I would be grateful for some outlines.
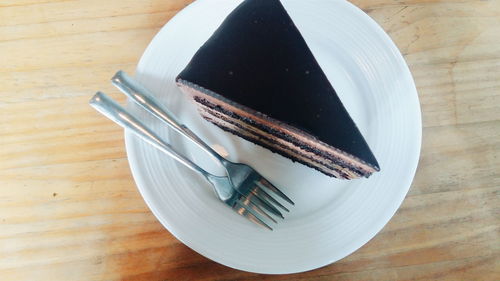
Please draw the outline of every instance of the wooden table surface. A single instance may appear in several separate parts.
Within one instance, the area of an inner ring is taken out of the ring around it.
[[[420,163],[413,185],[401,208],[384,229],[360,250],[330,266],[300,274],[277,276],[258,275],[227,268],[203,257],[182,244],[163,228],[148,209],[138,192],[130,172],[125,152],[122,130],[89,107],[87,102],[97,89],[112,93],[113,97],[124,100],[110,84],[109,79],[116,70],[123,69],[132,74],[143,51],[157,31],[191,0],[80,0],[1,0],[0,5],[0,280],[371,280],[500,280],[500,0],[357,0],[351,1],[370,15],[389,33],[404,55],[415,78],[423,111],[423,144]]]

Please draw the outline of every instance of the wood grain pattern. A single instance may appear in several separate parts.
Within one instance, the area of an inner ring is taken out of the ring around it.
[[[387,226],[364,247],[337,263],[314,271],[293,275],[271,276],[253,274],[230,269],[206,259],[180,243],[156,221],[138,193],[130,173],[124,150],[122,130],[97,114],[86,103],[97,88],[113,94],[113,98],[122,99],[107,81],[118,68],[132,73],[143,51],[160,27],[192,0],[111,0],[2,0],[0,6],[0,280],[500,280],[500,1],[460,0],[449,1],[429,0],[356,0],[352,1],[376,20],[391,36],[403,53],[415,78],[422,106],[424,129],[422,156],[415,181],[403,205]]]

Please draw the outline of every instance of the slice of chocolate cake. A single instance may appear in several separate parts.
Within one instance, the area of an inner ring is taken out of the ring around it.
[[[315,169],[327,175],[339,178],[350,179],[369,176],[374,172],[379,171],[379,166],[369,147],[320,67],[299,31],[279,0],[245,0],[229,15],[211,37],[197,52],[188,65],[179,75],[176,80],[179,87],[195,101],[203,118],[223,129],[270,150]]]

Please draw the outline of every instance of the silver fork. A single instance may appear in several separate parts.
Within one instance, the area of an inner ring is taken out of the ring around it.
[[[172,128],[189,139],[202,149],[220,162],[226,170],[228,176],[233,184],[235,189],[243,196],[250,197],[252,202],[259,205],[280,218],[284,218],[281,212],[274,206],[277,206],[284,211],[289,212],[287,208],[267,192],[266,189],[284,200],[294,206],[294,202],[270,182],[249,165],[231,162],[220,155],[215,151],[186,126],[179,121],[173,113],[156,101],[151,92],[120,69],[111,80],[113,84],[136,103],[164,122]]]
[[[234,210],[239,214],[260,225],[271,230],[273,230],[266,221],[266,218],[276,223],[275,219],[262,209],[263,203],[260,204],[252,198],[256,197],[250,193],[245,196],[238,192],[233,188],[233,184],[228,176],[216,176],[209,173],[185,157],[180,154],[172,147],[145,125],[108,96],[102,92],[98,92],[89,102],[91,106],[110,119],[121,126],[128,129],[140,137],[192,170],[200,174],[204,177],[211,183],[218,198]]]

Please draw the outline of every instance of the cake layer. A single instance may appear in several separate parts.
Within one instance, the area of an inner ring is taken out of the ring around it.
[[[358,178],[362,176],[360,172],[354,168],[339,164],[334,162],[329,159],[303,149],[304,146],[298,146],[283,139],[248,124],[240,119],[229,116],[205,106],[200,105],[199,109],[202,117],[226,131],[230,132],[272,150],[274,152],[315,169],[327,175],[339,178],[350,179]]]
[[[360,169],[325,152],[301,142],[293,137],[281,131],[279,131],[260,123],[256,123],[254,120],[240,116],[234,112],[230,112],[219,107],[212,105],[199,97],[195,97],[201,110],[200,112],[203,116],[207,112],[217,118],[220,118],[243,129],[251,132],[259,136],[259,139],[264,138],[282,144],[286,142],[286,144],[290,150],[296,150],[308,155],[314,161],[320,158],[325,160],[319,164],[326,165],[332,165],[339,169],[348,169],[356,172],[359,175],[357,177],[366,173],[363,169]]]
[[[368,176],[376,170],[364,161],[326,144],[308,134],[281,122],[272,119],[252,110],[239,105],[225,99],[212,92],[185,81],[179,79],[178,85],[183,91],[196,101],[202,99],[205,104],[213,109],[221,111],[223,110],[227,113],[233,113],[242,117],[249,125],[256,126],[263,125],[273,132],[277,136],[282,138],[285,136],[290,140],[294,141],[297,146],[301,146],[303,149],[322,157],[341,164],[345,167],[351,167],[350,170],[356,171],[364,176]],[[254,143],[260,144],[258,141]]]

